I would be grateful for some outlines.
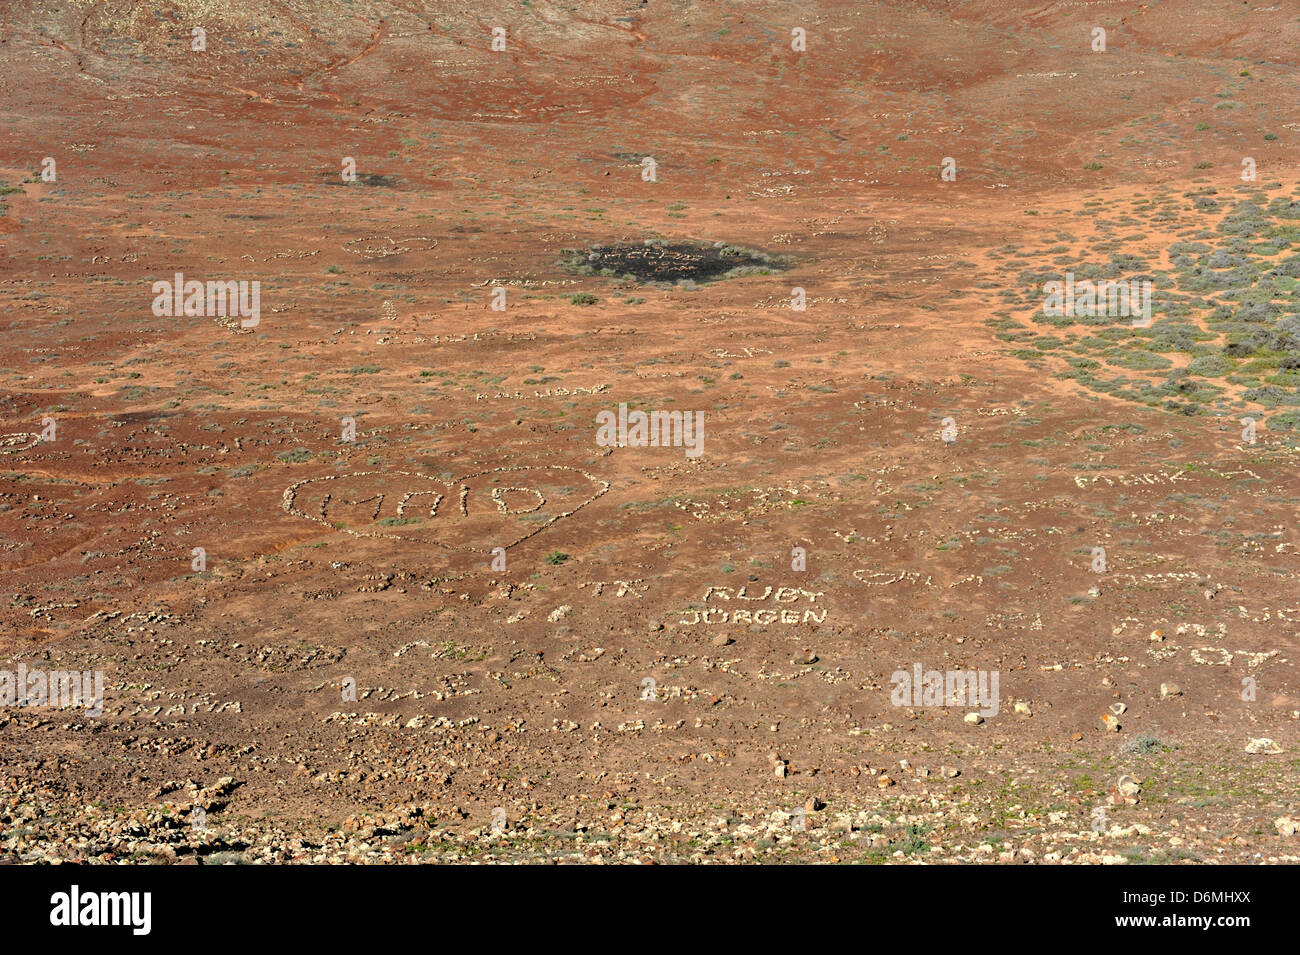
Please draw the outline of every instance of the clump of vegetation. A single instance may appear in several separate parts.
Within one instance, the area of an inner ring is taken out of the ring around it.
[[[752,274],[767,274],[787,267],[783,259],[758,250],[719,242],[711,244],[680,242],[672,243],[652,238],[641,244],[598,246],[583,250],[566,250],[560,265],[571,271],[581,274],[623,278],[644,283],[687,284]]]
[[[1146,755],[1156,752],[1170,752],[1179,748],[1178,744],[1171,740],[1167,740],[1149,733],[1142,733],[1125,741],[1120,749],[1121,753],[1127,754]]]
[[[1022,311],[1018,322],[1006,311],[989,321],[1011,354],[1060,379],[1069,379],[1092,391],[1189,416],[1260,416],[1260,410],[1282,412],[1267,419],[1270,431],[1293,432],[1300,429],[1300,365],[1300,197],[1242,187],[1235,197],[1224,197],[1222,188],[1205,186],[1142,208],[1151,222],[1184,219],[1189,227],[1167,248],[1171,268],[1162,268],[1155,250],[1139,243],[1145,236],[1129,231],[1141,221],[1132,217],[1104,223],[1101,232],[1084,247],[1076,237],[1059,232],[1052,241],[1070,240],[1074,245],[1048,244],[1035,256],[1014,245],[995,253],[1020,287],[1003,290],[1003,301]],[[1061,283],[1066,275],[1093,283],[1097,293],[1094,307],[1044,309],[1049,283]],[[1134,283],[1149,280],[1151,291],[1142,306],[1150,324],[1137,322],[1132,308],[1103,307],[1100,282]],[[1103,258],[1090,262],[1076,258],[1088,247]],[[1117,252],[1121,237],[1131,251]]]
[[[933,828],[925,824],[913,823],[906,827],[900,839],[890,843],[890,851],[901,851],[906,855],[928,852],[931,847],[925,838]]]

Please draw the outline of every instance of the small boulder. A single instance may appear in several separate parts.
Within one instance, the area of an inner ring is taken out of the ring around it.
[[[1245,747],[1245,752],[1249,754],[1264,755],[1270,755],[1279,754],[1283,752],[1280,746],[1273,740],[1269,738],[1260,738],[1256,739],[1251,739]]]

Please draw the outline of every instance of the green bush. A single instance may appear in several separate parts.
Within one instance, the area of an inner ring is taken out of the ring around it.
[[[1233,362],[1225,356],[1220,354],[1211,354],[1194,359],[1187,367],[1187,373],[1204,377],[1221,377],[1233,370]]]

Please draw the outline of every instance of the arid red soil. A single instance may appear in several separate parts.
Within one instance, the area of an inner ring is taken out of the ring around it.
[[[1282,324],[1300,311],[1289,261],[1298,252],[1300,14],[1286,2],[601,2],[210,0],[10,1],[0,16],[0,670],[102,671],[104,708],[0,707],[0,857],[9,861],[689,861],[1210,863],[1300,861],[1297,460],[1288,365],[1263,350],[1275,405],[1250,405],[1259,370],[1242,363],[1182,404],[1134,400],[1164,322],[1219,332],[1180,255],[1241,254],[1274,270],[1263,299]],[[1037,278],[1119,256],[1140,259],[1163,302],[1148,336],[1042,325]],[[652,282],[575,267],[592,248],[647,243],[749,250],[771,263],[707,281]],[[891,675],[915,667],[998,674],[999,710],[975,723],[975,705],[895,705]],[[599,445],[596,415],[617,408],[704,413],[703,449]],[[154,282],[259,281],[260,318],[155,313]],[[1252,250],[1231,225],[1242,204],[1267,210]]]

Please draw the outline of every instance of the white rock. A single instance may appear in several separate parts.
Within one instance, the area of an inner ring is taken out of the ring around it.
[[[1276,742],[1269,738],[1260,738],[1256,739],[1251,739],[1245,747],[1245,751],[1250,754],[1279,754],[1283,752],[1281,748]]]

